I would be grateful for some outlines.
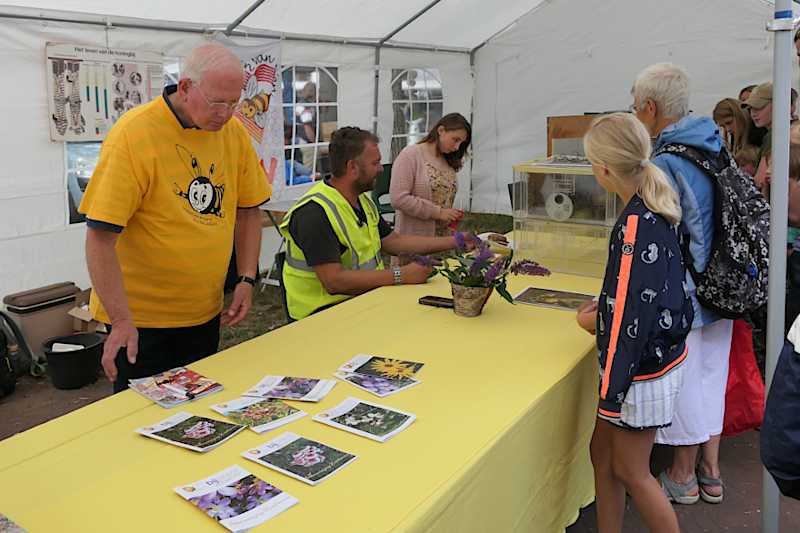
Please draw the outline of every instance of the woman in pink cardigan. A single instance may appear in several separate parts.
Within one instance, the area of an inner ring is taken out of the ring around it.
[[[471,125],[460,113],[451,113],[441,118],[421,142],[405,147],[393,162],[390,189],[391,202],[395,210],[395,231],[401,234],[429,236],[445,236],[453,233],[453,227],[463,215],[461,211],[452,208],[457,189],[457,173],[463,166],[465,154],[471,142]]]

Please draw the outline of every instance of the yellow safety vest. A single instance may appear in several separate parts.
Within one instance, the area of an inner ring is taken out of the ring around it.
[[[380,255],[381,243],[378,227],[379,212],[367,193],[359,194],[359,202],[367,217],[367,224],[359,225],[354,209],[338,190],[324,183],[320,182],[305,193],[295,205],[288,211],[279,228],[286,241],[286,260],[283,270],[283,279],[289,313],[291,317],[297,320],[304,318],[318,309],[349,299],[350,295],[332,295],[327,292],[311,266],[307,264],[303,253],[291,236],[289,229],[291,218],[296,210],[309,202],[314,202],[322,207],[339,241],[345,249],[341,256],[342,268],[353,270],[383,270],[384,266]]]

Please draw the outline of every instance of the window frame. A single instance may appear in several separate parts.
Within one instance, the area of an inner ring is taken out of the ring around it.
[[[440,69],[428,67],[409,67],[400,69],[392,69],[391,74],[390,92],[392,96],[391,108],[392,112],[392,119],[390,147],[390,155],[392,162],[402,149],[409,145],[412,137],[420,137],[413,142],[421,140],[434,125],[431,120],[431,104],[437,104],[441,106],[443,117],[444,103],[444,88]],[[415,106],[425,104],[425,119],[424,132],[421,136],[416,132],[410,132],[407,126],[404,133],[395,133],[397,126],[397,114],[395,110],[397,104],[407,104],[412,111]],[[400,92],[406,94],[408,98],[396,99],[395,85],[404,81],[410,71],[423,73],[428,94],[427,98],[421,99],[412,98],[411,92],[407,89]],[[435,98],[430,98],[430,89],[426,85],[429,78],[437,82],[441,97]],[[405,144],[395,153],[395,139],[405,139]]]
[[[335,122],[338,127],[339,119],[339,67],[335,65],[318,65],[284,64],[281,69],[282,95],[288,95],[284,86],[286,72],[291,70],[291,101],[282,101],[282,110],[284,118],[291,117],[292,137],[292,144],[284,144],[284,155],[289,149],[290,159],[290,168],[293,168],[297,151],[303,149],[313,149],[313,157],[310,165],[304,160],[302,164],[310,167],[312,177],[319,172],[317,165],[321,155],[325,155],[330,142],[323,139],[324,135],[321,128],[321,110],[334,110],[336,118]],[[296,120],[298,104],[314,109],[314,142],[295,144],[298,134],[300,123]],[[306,81],[315,83],[315,94],[313,102],[298,102],[298,97],[301,90],[296,87],[297,69],[308,71],[313,69],[311,79]],[[327,81],[335,86],[335,97],[333,101],[320,102],[320,93],[322,82],[322,76],[327,76]],[[294,183],[294,176],[292,176],[291,183],[285,184],[289,176],[284,176],[284,183],[287,188],[302,186],[308,183]],[[324,148],[325,153],[321,153]]]

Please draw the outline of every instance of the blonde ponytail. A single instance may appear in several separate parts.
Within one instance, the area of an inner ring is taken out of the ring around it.
[[[653,212],[659,214],[665,218],[670,224],[675,225],[681,221],[682,213],[678,195],[669,182],[669,178],[665,175],[663,171],[652,162],[648,160],[644,167],[642,180],[639,191],[639,194],[647,207]]]
[[[681,209],[678,194],[671,186],[666,175],[654,164],[649,159],[651,152],[651,143],[649,135],[643,124],[630,113],[615,113],[595,119],[584,137],[584,147],[586,155],[592,163],[607,167],[613,178],[625,182],[631,182],[637,186],[638,193],[648,208],[655,213],[659,214],[672,224],[678,224],[681,219]]]

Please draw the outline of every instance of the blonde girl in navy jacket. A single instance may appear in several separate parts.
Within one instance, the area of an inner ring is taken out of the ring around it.
[[[683,231],[679,199],[664,173],[650,161],[651,143],[645,127],[631,114],[617,113],[596,119],[584,139],[584,146],[598,183],[608,191],[616,194],[626,206],[611,233],[608,262],[599,300],[580,309],[576,318],[583,328],[596,335],[600,361],[600,390],[597,419],[591,445],[591,453],[595,476],[598,523],[600,532],[621,530],[625,507],[625,494],[629,492],[650,531],[679,532],[677,518],[658,482],[650,473],[649,459],[657,428],[669,426],[675,410],[675,402],[683,380],[683,362],[687,355],[685,340],[693,320],[693,310],[684,281],[686,269],[683,257]]]

